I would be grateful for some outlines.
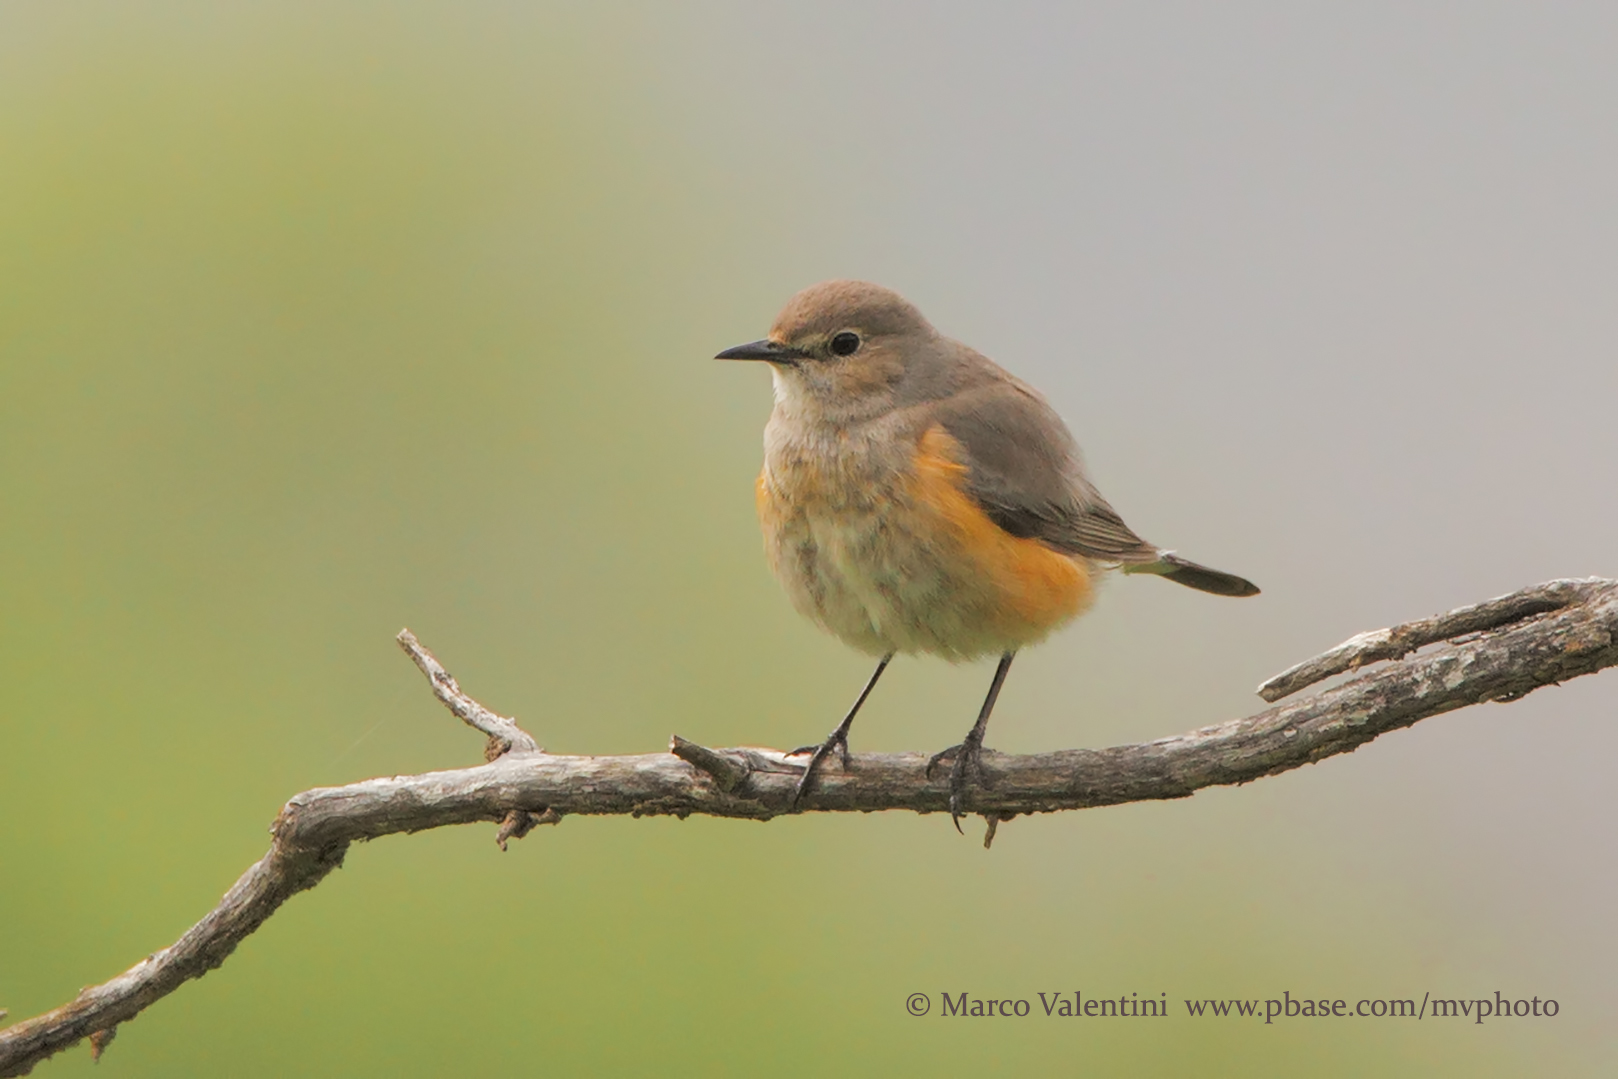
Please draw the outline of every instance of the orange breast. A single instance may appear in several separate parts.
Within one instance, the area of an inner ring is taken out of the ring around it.
[[[757,484],[758,509],[770,566],[798,610],[846,642],[869,653],[924,652],[961,660],[1012,650],[1034,643],[1087,607],[1093,597],[1090,563],[1004,531],[983,512],[966,489],[969,472],[961,445],[937,425],[925,433],[906,457],[863,450],[831,458],[777,448]]]
[[[1091,573],[1084,561],[1055,550],[1038,541],[1010,535],[985,514],[965,488],[969,468],[960,461],[964,455],[958,442],[941,426],[933,426],[920,439],[915,457],[912,490],[919,508],[926,508],[992,597],[986,614],[1006,636],[1008,646],[1037,638],[1084,610],[1093,599]]]

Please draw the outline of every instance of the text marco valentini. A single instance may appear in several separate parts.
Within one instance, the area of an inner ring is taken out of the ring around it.
[[[1168,1017],[1166,992],[1161,1000],[1140,999],[1136,993],[1126,997],[1097,999],[1093,997],[1086,999],[1076,990],[1071,995],[1038,993],[1045,1015],[1058,1017]],[[969,999],[965,991],[953,998],[945,991],[942,996],[941,1016],[994,1017],[1024,1017],[1031,1013],[1030,1003],[1027,999],[999,1000]]]

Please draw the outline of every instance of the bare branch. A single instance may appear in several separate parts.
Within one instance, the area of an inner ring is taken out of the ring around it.
[[[786,813],[803,764],[774,749],[712,749],[675,737],[670,752],[611,758],[545,755],[519,727],[471,700],[407,630],[399,642],[428,676],[436,695],[460,718],[508,749],[481,766],[308,790],[289,800],[273,825],[271,850],[242,876],[217,907],[174,944],[53,1011],[0,1031],[0,1076],[23,1075],[44,1058],[87,1037],[99,1053],[118,1026],[182,984],[214,968],[289,897],[318,883],[341,862],[351,842],[475,821],[500,822],[497,839],[503,843],[569,814],[704,815],[764,820]],[[1393,664],[1255,715],[1155,741],[1100,750],[1071,749],[1027,756],[985,752],[983,785],[973,790],[970,808],[987,819],[986,847],[1001,822],[1022,814],[1183,797],[1205,786],[1242,783],[1355,749],[1382,734],[1470,704],[1518,699],[1535,689],[1618,664],[1618,580],[1590,579],[1548,583],[1439,617],[1358,636],[1264,684],[1272,699],[1375,660],[1395,659]],[[928,780],[925,753],[856,755],[847,770],[827,767],[800,810],[948,812],[948,779]],[[1413,650],[1443,642],[1443,649],[1411,657]]]
[[[1377,661],[1400,658],[1427,645],[1494,628],[1537,615],[1559,610],[1577,602],[1583,602],[1603,583],[1600,579],[1564,580],[1553,581],[1433,617],[1356,635],[1325,653],[1298,664],[1264,682],[1256,691],[1261,698],[1272,703],[1315,683]]]

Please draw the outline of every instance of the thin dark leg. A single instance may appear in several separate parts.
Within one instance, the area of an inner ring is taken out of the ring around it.
[[[986,727],[1016,652],[1007,652],[1001,658],[976,722],[961,744],[943,750],[930,759],[925,773],[930,777],[934,768],[941,760],[953,758],[950,780],[950,812],[957,831],[961,832],[960,822],[969,773],[974,781],[981,778],[981,751]]]
[[[834,749],[839,750],[841,762],[845,770],[849,767],[850,759],[847,743],[847,736],[852,722],[894,655],[891,651],[882,657],[863,689],[841,722],[821,745],[799,747],[788,755],[796,755],[812,751],[812,755],[793,794],[789,808],[795,810],[800,800],[808,790],[821,763]]]

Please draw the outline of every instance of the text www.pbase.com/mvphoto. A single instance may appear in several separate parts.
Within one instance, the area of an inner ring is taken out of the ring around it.
[[[1424,1020],[1430,1018],[1465,1019],[1481,1025],[1485,1019],[1555,1018],[1561,1009],[1558,1000],[1536,996],[1512,999],[1496,990],[1491,997],[1434,997],[1429,991],[1420,998],[1364,998],[1294,997],[1287,990],[1278,998],[1212,998],[1184,999],[1183,1015],[1192,1018],[1235,1018],[1258,1019],[1269,1025],[1280,1019],[1360,1018]],[[1154,998],[1133,993],[1111,997],[1098,997],[1081,992],[1036,992],[1037,1000],[1025,997],[977,997],[965,991],[953,994],[946,991],[938,995],[939,1005],[935,1011],[932,997],[923,992],[909,994],[905,1006],[910,1015],[973,1018],[1021,1018],[1039,1016],[1058,1018],[1167,1018],[1172,1012],[1166,991]]]

